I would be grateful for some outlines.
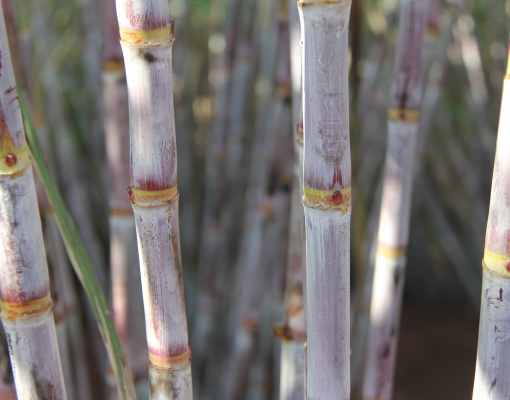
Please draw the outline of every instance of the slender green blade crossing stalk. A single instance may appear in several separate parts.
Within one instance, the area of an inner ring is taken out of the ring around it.
[[[19,100],[24,122],[30,152],[54,212],[70,259],[74,269],[85,291],[105,344],[111,364],[118,382],[118,389],[120,400],[136,399],[130,366],[128,362],[113,323],[107,301],[92,268],[91,262],[79,235],[75,224],[70,215],[58,190],[56,183],[51,175],[44,159],[42,150],[35,133],[34,127],[25,102],[22,93],[18,91]]]

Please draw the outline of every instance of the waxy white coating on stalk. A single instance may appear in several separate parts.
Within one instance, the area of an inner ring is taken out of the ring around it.
[[[509,340],[510,302],[510,279],[500,276],[484,267],[483,274],[483,281],[481,301],[481,309],[477,357],[473,396],[473,400],[507,400],[510,392],[510,381],[507,376],[510,368],[510,344]]]
[[[296,0],[288,0],[290,4],[289,11],[290,44],[291,66],[292,92],[293,126],[296,127],[300,122],[300,113],[302,109],[301,93],[302,85],[302,79],[301,38],[301,29],[297,4]]]
[[[60,361],[55,328],[51,306],[51,300],[40,300],[49,297],[49,279],[32,171],[30,166],[23,157],[25,142],[23,125],[17,95],[2,11],[0,18],[0,52],[2,59],[0,70],[0,249],[0,283],[1,317],[5,328],[18,398],[23,399],[41,398],[54,399],[66,399],[66,395]],[[30,313],[23,315],[18,314],[28,302],[36,302]]]
[[[117,10],[117,15],[120,29],[134,31],[138,31],[151,30],[166,27],[170,27],[169,16],[169,6],[167,1],[155,0],[116,0]]]
[[[510,77],[507,71],[507,76],[504,81],[495,159],[488,220],[486,233],[484,262],[487,267],[497,274],[506,278],[510,278],[510,208],[508,204],[510,200],[510,161],[508,154],[510,147],[510,107]]]
[[[385,170],[379,227],[378,240],[379,244],[391,248],[402,248],[407,246],[409,235],[409,225],[414,164],[416,143],[418,130],[418,124],[398,121],[388,121],[388,141],[386,153]]]
[[[10,353],[16,390],[19,399],[67,399],[60,362],[59,351],[56,340],[56,332],[52,313],[49,309],[45,314],[35,317],[30,320],[12,322],[4,320],[3,322],[7,337]]]
[[[350,285],[350,211],[344,214],[340,211],[326,211],[305,207],[306,228],[307,294],[307,372],[306,391],[308,400],[339,399],[345,400],[350,398],[350,327],[349,311]]]
[[[36,203],[35,190],[31,168],[27,168],[21,176],[13,178],[9,176],[0,176],[0,222],[0,247],[1,251],[0,274],[0,301],[7,303],[24,303],[42,298],[49,293],[49,279],[44,248],[42,238],[40,219]],[[3,158],[0,162],[4,162]]]
[[[141,1],[125,0],[117,3],[117,13],[119,20],[122,47],[125,63],[129,97],[131,144],[131,186],[128,192],[133,206],[137,233],[149,355],[149,374],[151,399],[192,399],[190,356],[184,300],[179,234],[176,147],[172,84],[172,57],[173,27],[168,18],[168,4],[166,0]]]
[[[301,17],[303,44],[303,79],[304,85],[303,98],[305,142],[304,147],[304,186],[311,189],[322,190],[338,190],[351,187],[351,163],[349,137],[349,123],[348,62],[348,45],[347,40],[350,5],[350,1],[345,0],[337,2],[298,3]]]
[[[399,42],[397,49],[394,79],[390,96],[390,105],[388,127],[388,136],[378,237],[378,248],[376,258],[370,315],[370,324],[363,393],[363,399],[391,399],[392,395],[398,336],[406,260],[405,256],[409,235],[409,225],[414,164],[418,131],[419,110],[421,105],[422,81],[423,77],[421,60],[423,45],[423,38],[428,12],[428,0],[400,0]]]
[[[510,319],[510,209],[509,205],[510,195],[510,161],[508,154],[510,147],[510,82],[509,67],[504,81],[492,185],[488,222],[486,232],[481,305],[477,360],[473,396],[473,400],[483,400],[487,399],[506,400],[510,392],[510,381],[507,376],[510,368],[510,343],[509,339]]]
[[[0,218],[3,222],[0,226],[0,276],[0,297],[2,302],[15,303],[22,303],[40,299],[49,293],[49,280],[43,244],[39,213],[38,212],[32,170],[29,166],[20,177],[12,178],[8,176],[0,176]],[[42,315],[31,318],[27,316],[23,319],[7,320],[5,314],[2,317],[7,337],[18,398],[32,398],[41,392],[42,398],[66,398],[53,314],[49,308]],[[56,397],[43,397],[51,389]],[[4,79],[6,70],[2,69]]]
[[[351,0],[334,2],[298,2],[303,40],[303,81],[304,139],[304,204],[306,232],[306,299],[307,331],[306,392],[308,400],[350,399],[350,367],[349,363],[350,347],[349,305],[350,291],[350,197],[344,198],[343,193],[351,187],[351,164],[349,140],[348,41],[348,25]],[[306,195],[308,190],[330,192],[326,201],[314,202]]]
[[[374,275],[370,314],[370,326],[363,393],[363,399],[392,399],[393,379],[395,367],[400,319],[405,273],[405,257],[394,259],[377,254],[376,259],[376,267]]]
[[[131,134],[131,176],[133,188],[147,190],[160,190],[172,187],[177,184],[177,173],[175,131],[175,124],[173,110],[172,81],[172,42],[155,46],[140,46],[130,45],[122,42],[125,62],[129,94],[130,110],[130,128],[136,135]]]
[[[289,340],[284,340],[282,343],[281,357],[280,384],[280,392],[279,390],[280,399],[285,400],[292,400],[303,399],[305,395],[304,390],[304,368],[304,342]]]
[[[174,242],[179,236],[178,213],[178,204],[176,200],[162,207],[151,207],[144,208],[134,205],[135,217],[139,247],[140,263],[145,267],[142,271],[142,286],[144,297],[147,337],[150,353],[160,357],[173,357],[185,353],[188,349],[187,329],[182,286],[182,274],[180,262],[180,247]]]

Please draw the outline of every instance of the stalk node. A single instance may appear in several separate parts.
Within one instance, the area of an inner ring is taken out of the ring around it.
[[[128,188],[128,196],[134,207],[156,207],[164,205],[172,202],[178,199],[178,194],[177,184],[172,187],[167,189],[159,190],[146,190],[136,189],[130,185]]]
[[[157,369],[164,370],[170,370],[174,371],[186,369],[190,364],[192,359],[191,357],[192,353],[190,344],[188,346],[188,350],[180,355],[168,357],[163,357],[157,356],[149,352],[149,362],[151,366]]]
[[[150,30],[129,30],[121,29],[119,30],[121,43],[129,44],[139,46],[157,46],[172,43],[174,40],[174,20],[171,20],[169,26],[162,28]]]
[[[35,300],[20,303],[12,302],[6,302],[0,301],[0,311],[3,319],[9,321],[16,321],[27,318],[32,319],[45,313],[51,311],[53,304],[50,293],[45,296]]]
[[[303,204],[309,207],[324,210],[338,210],[345,214],[351,209],[351,187],[335,190],[320,190],[303,187]]]
[[[0,159],[4,159],[0,164],[0,176],[8,176],[15,177],[20,175],[30,164],[30,159],[27,146],[25,144],[21,147],[16,149],[12,141],[4,139],[5,141],[0,149]]]

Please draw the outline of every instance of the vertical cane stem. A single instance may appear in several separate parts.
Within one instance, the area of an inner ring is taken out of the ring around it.
[[[349,139],[348,44],[348,26],[351,0],[335,1],[302,1],[298,3],[300,14],[303,39],[303,76],[304,144],[304,194],[303,198],[306,230],[306,265],[307,365],[306,391],[308,400],[350,399],[349,347],[350,245],[351,189],[351,161]]]

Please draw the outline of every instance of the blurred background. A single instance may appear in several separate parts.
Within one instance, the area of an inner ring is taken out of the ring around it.
[[[282,12],[275,0],[169,0],[170,15],[175,19],[175,42],[173,46],[173,74],[180,199],[181,244],[190,342],[208,326],[207,340],[193,348],[194,387],[200,398],[220,399],[226,381],[232,378],[228,360],[235,351],[233,338],[240,325],[251,331],[249,360],[241,374],[242,386],[236,398],[277,399],[279,339],[273,337],[272,323],[282,322],[292,179],[294,132],[290,100],[290,70],[285,65],[289,37],[282,33]],[[427,33],[432,56],[428,62],[414,185],[404,309],[394,399],[465,399],[471,397],[476,351],[482,260],[503,78],[506,70],[510,1],[489,2],[481,0],[433,0]],[[102,89],[103,43],[105,20],[103,0],[16,0],[13,4],[21,66],[36,125],[47,134],[47,154],[88,249],[103,287],[109,291],[108,166],[105,153]],[[373,241],[377,226],[386,137],[386,122],[398,24],[398,0],[353,0],[350,24],[350,52],[351,144],[353,171],[353,206],[351,252],[353,317],[361,309],[373,254]],[[100,363],[94,398],[103,398],[105,365]],[[99,338],[85,310],[82,317],[89,342]],[[247,264],[257,267],[244,273]],[[264,143],[273,143],[268,152]]]

